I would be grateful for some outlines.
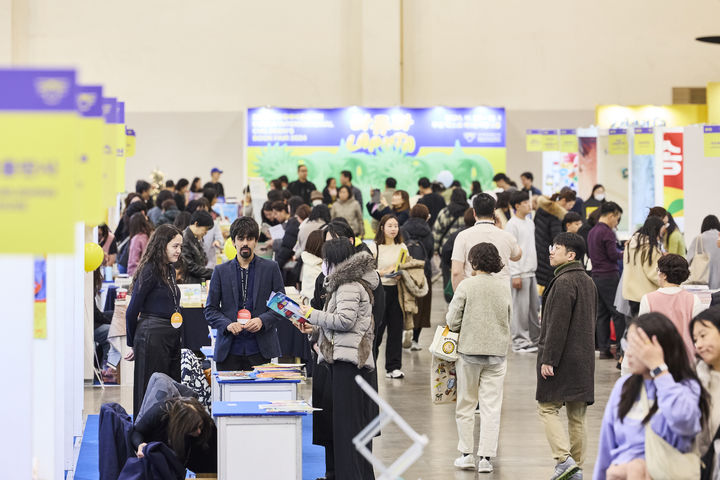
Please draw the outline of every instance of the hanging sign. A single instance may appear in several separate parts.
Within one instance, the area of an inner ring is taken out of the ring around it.
[[[126,127],[125,131],[126,139],[126,148],[125,150],[126,158],[132,157],[135,155],[136,141],[136,134],[134,130]]]
[[[703,127],[704,151],[704,157],[720,157],[720,125],[707,125]]]
[[[636,155],[654,155],[655,143],[653,131],[653,128],[635,128],[634,132],[633,153]]]
[[[560,151],[566,153],[578,153],[578,140],[577,135],[575,129],[560,129]]]
[[[125,191],[125,178],[126,160],[125,156],[126,144],[125,121],[125,102],[117,101],[116,106],[115,143],[116,171],[115,179],[116,183],[115,189],[117,193]]]
[[[682,228],[684,221],[684,167],[683,132],[665,132],[663,135],[663,141],[662,160],[663,164],[664,206],[668,212],[672,214],[677,224]]]
[[[543,137],[540,130],[526,130],[526,151],[531,152],[538,152],[543,151]]]
[[[542,130],[542,139],[543,143],[542,148],[543,151],[559,151],[559,144],[558,131],[554,129],[550,129],[548,130]]]
[[[12,69],[0,69],[0,224],[11,230],[0,236],[0,252],[36,254],[53,253],[73,253],[75,244],[74,178],[77,161],[77,144],[74,140],[77,133],[78,120],[75,103],[75,74],[74,70]]]
[[[629,152],[629,148],[626,129],[609,129],[608,155],[627,155]]]
[[[117,121],[117,98],[112,98],[104,97],[102,101],[103,115],[105,120],[103,154],[104,159],[103,166],[103,175],[102,179],[104,196],[104,203],[106,207],[111,207],[115,205],[117,192],[116,190],[117,182],[116,178],[118,169],[115,154],[115,145],[117,138],[117,131],[116,127]]]
[[[90,225],[98,225],[103,222],[106,212],[103,202],[102,183],[98,180],[102,178],[103,160],[103,137],[104,123],[102,111],[102,86],[78,86],[76,90],[76,107],[81,118],[79,122],[78,165],[76,177],[76,187],[79,199],[78,208],[79,219]]]

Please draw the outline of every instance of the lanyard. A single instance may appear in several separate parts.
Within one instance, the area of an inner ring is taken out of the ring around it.
[[[179,302],[176,293],[177,285],[172,270],[171,270],[169,274],[169,279],[171,283],[171,288],[170,286],[172,296],[173,298],[173,302],[175,310],[175,312],[179,312]]]
[[[240,268],[241,285],[242,303],[242,309],[245,309],[247,304],[248,285],[249,277],[249,268],[244,270],[241,266]]]

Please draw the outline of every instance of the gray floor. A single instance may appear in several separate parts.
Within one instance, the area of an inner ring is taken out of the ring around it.
[[[493,462],[495,470],[491,475],[457,470],[452,464],[457,455],[457,434],[454,417],[454,405],[431,405],[428,386],[429,382],[430,354],[425,350],[417,352],[404,351],[403,368],[407,378],[400,380],[385,379],[382,367],[384,360],[381,352],[379,360],[380,369],[379,394],[395,408],[416,431],[430,437],[422,457],[403,475],[405,479],[531,479],[551,478],[554,463],[542,427],[537,417],[534,396],[536,380],[535,373],[535,354],[510,354],[505,386],[498,456]],[[596,365],[596,403],[588,409],[588,459],[585,469],[585,478],[590,479],[596,455],[599,430],[605,404],[614,383],[620,375],[613,361],[597,360]],[[85,392],[86,414],[98,413],[100,404],[110,401],[117,401],[127,406],[132,405],[132,389],[124,387],[109,387],[105,389],[87,387]],[[388,465],[411,444],[398,428],[387,427],[374,443],[374,451]],[[438,281],[434,287],[433,317],[433,329],[423,331],[420,342],[425,349],[429,345],[435,325],[443,322],[446,307]],[[301,396],[309,398],[310,384],[303,386]]]

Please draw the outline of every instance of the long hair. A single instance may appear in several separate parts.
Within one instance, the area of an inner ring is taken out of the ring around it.
[[[407,191],[403,190],[396,190],[393,195],[393,196],[397,195],[401,197],[403,203],[398,207],[396,208],[392,207],[393,211],[398,212],[404,211],[410,209],[409,195]]]
[[[129,238],[131,239],[136,235],[141,233],[145,233],[149,238],[152,233],[153,228],[143,212],[137,212],[130,217],[129,226]]]
[[[167,255],[167,245],[178,235],[182,235],[181,231],[173,225],[169,224],[164,224],[159,226],[150,236],[148,244],[135,273],[129,291],[131,293],[139,277],[147,267],[151,276],[165,283],[168,287],[172,288],[169,278],[171,270]]]
[[[383,230],[385,225],[389,220],[393,219],[397,222],[399,228],[399,221],[396,215],[392,214],[387,214],[382,217],[378,226],[377,232],[375,237],[375,241],[376,245],[380,246],[385,244],[385,235]],[[394,244],[399,244],[403,242],[402,232],[398,229],[398,233],[394,240]]]
[[[655,216],[648,216],[642,227],[638,229],[634,235],[637,248],[635,250],[633,257],[633,264],[637,264],[637,256],[640,251],[641,254],[641,264],[647,263],[652,265],[653,257],[653,251],[660,249],[659,239],[661,230],[664,224],[661,219]],[[629,263],[630,257],[629,247],[626,251],[627,258]]]
[[[683,339],[674,324],[663,313],[654,312],[638,316],[630,324],[643,329],[650,339],[655,335],[663,350],[666,365],[675,382],[680,382],[684,380],[691,380],[697,382],[701,389],[699,406],[701,413],[701,422],[704,426],[709,416],[709,399],[708,394],[701,384],[693,367],[689,361]],[[618,408],[618,416],[622,422],[640,396],[644,380],[642,375],[635,374],[626,380],[622,387],[621,396]],[[646,424],[658,410],[657,400],[655,400],[642,423]]]
[[[175,398],[166,402],[168,425],[168,443],[181,461],[186,459],[187,454],[186,447],[186,439],[189,434],[195,431],[199,428],[201,432],[197,438],[199,443],[207,445],[212,432],[212,420],[200,402],[194,398]]]
[[[720,231],[720,221],[717,216],[713,215],[707,215],[703,220],[701,227],[701,234],[709,230],[715,229]]]

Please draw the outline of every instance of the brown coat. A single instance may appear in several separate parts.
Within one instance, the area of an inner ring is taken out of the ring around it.
[[[428,294],[429,288],[424,272],[424,261],[410,258],[408,261],[399,266],[400,277],[398,280],[398,289],[399,303],[404,315],[404,329],[408,330],[414,328],[414,315],[418,313],[418,307],[416,298],[423,297]]]
[[[595,327],[597,304],[597,295],[595,285],[579,261],[565,266],[552,278],[543,295],[541,331],[537,359],[537,380],[536,401],[541,402],[584,401],[591,405],[594,401]],[[543,379],[539,372],[542,364],[554,366],[554,376]]]

